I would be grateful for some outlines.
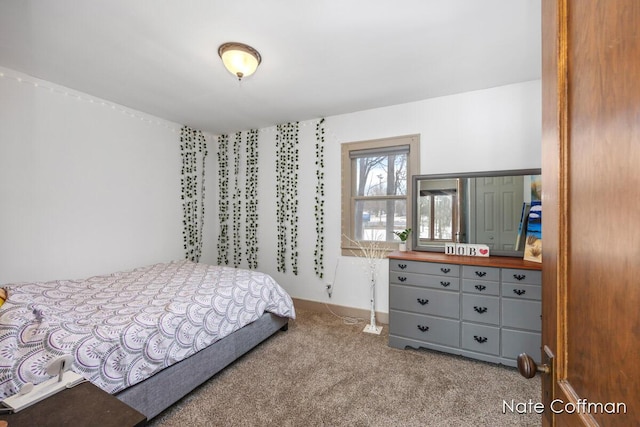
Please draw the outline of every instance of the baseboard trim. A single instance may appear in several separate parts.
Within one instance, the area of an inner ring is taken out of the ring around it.
[[[292,298],[294,303],[294,307],[315,312],[325,312],[330,313],[332,312],[340,316],[356,318],[362,318],[365,324],[369,323],[370,314],[369,310],[326,303],[322,302],[307,300],[296,298]],[[388,325],[389,319],[388,313],[376,312],[376,323]]]

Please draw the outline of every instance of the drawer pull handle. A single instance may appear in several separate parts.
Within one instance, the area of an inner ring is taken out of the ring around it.
[[[474,309],[476,312],[481,314],[487,312],[487,307],[482,307],[474,306]]]
[[[440,268],[440,269],[444,274],[448,274],[451,270],[450,268]]]
[[[486,272],[482,271],[475,271],[475,273],[478,277],[482,277],[486,276]]]
[[[408,279],[405,277],[398,276],[398,280],[401,282],[404,282]]]
[[[451,283],[450,282],[446,282],[442,281],[440,282],[441,286],[446,287],[450,286]]]
[[[521,281],[525,279],[526,277],[526,275],[522,274],[514,274],[513,276],[516,280]]]
[[[429,303],[429,299],[417,298],[417,300],[421,305],[425,305]]]
[[[513,292],[518,295],[520,296],[526,293],[526,290],[522,289],[514,289]]]
[[[407,264],[400,264],[398,265],[400,269],[404,269],[403,270],[407,268]]]
[[[429,326],[417,325],[418,329],[422,332],[425,332],[429,330]]]
[[[475,340],[479,343],[485,343],[487,341],[487,337],[485,337],[474,335],[474,340]]]
[[[486,288],[486,286],[482,285],[475,285],[475,287],[479,292],[480,290],[480,292],[485,290]]]

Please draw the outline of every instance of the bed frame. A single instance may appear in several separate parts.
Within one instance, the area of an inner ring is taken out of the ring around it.
[[[186,359],[166,368],[147,379],[133,386],[115,394],[117,398],[142,413],[150,420],[172,405],[200,385],[234,361],[279,330],[287,331],[289,318],[280,317],[271,313],[265,313],[261,318],[229,335]]]

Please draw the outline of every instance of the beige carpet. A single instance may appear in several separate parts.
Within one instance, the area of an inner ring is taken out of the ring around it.
[[[387,346],[387,326],[381,336],[362,333],[365,321],[353,326],[330,314],[298,310],[298,318],[290,323],[289,330],[275,335],[150,422],[150,426],[448,426],[541,426],[541,415],[503,413],[503,400],[519,402],[540,402],[540,382],[538,377],[532,380],[523,379],[515,369],[425,350],[398,350]]]

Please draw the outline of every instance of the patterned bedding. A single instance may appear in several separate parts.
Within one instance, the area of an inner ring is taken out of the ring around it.
[[[46,367],[49,361],[61,355],[71,354],[76,359],[72,369],[111,394],[120,391],[189,356],[257,319],[266,311],[283,317],[296,318],[291,297],[268,275],[254,271],[180,261],[153,265],[129,271],[94,277],[84,280],[70,280],[6,285],[8,299],[0,309],[0,399],[16,393],[27,381],[35,384],[47,380]]]

